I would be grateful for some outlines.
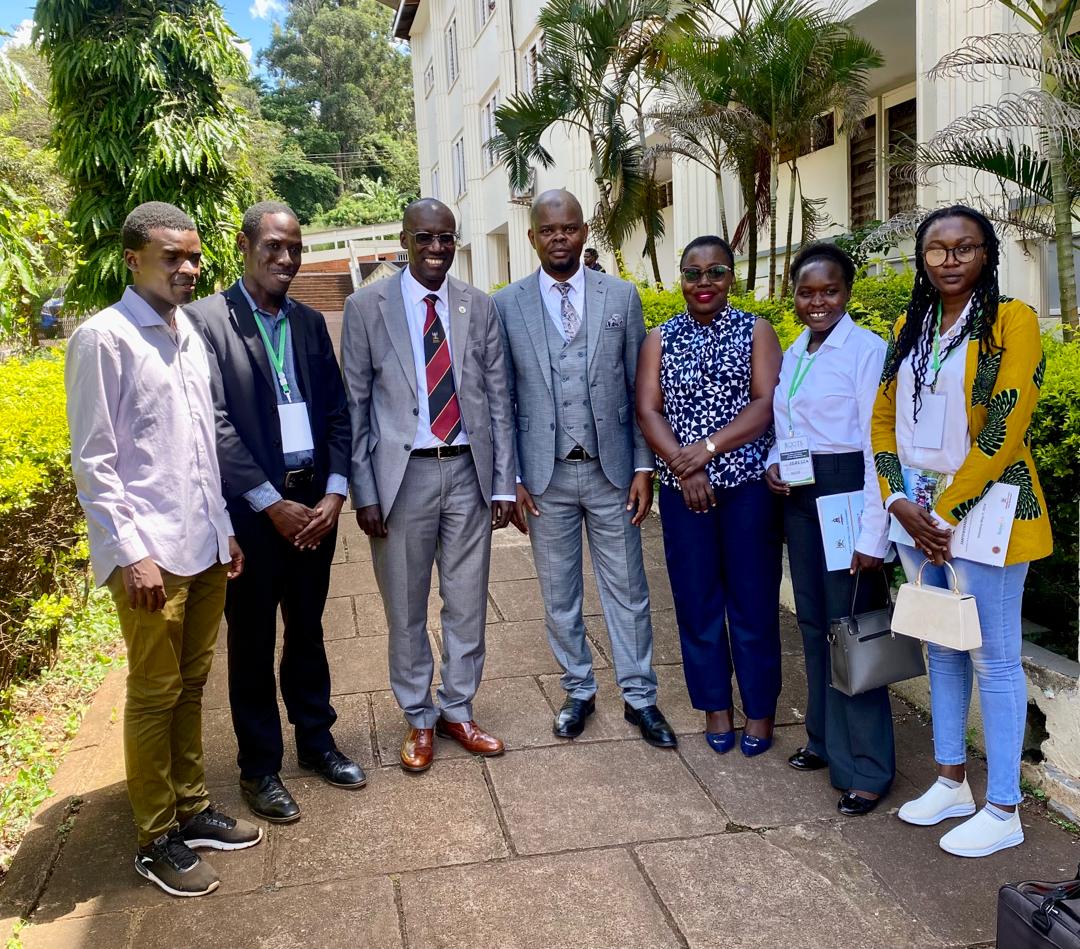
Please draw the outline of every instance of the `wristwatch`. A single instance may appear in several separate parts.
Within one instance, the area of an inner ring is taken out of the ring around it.
[[[716,454],[717,448],[716,444],[712,441],[711,437],[706,437],[705,442],[705,446],[708,452],[712,455]]]

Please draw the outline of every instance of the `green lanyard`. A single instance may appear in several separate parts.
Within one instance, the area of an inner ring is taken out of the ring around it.
[[[930,387],[932,392],[936,393],[936,386],[941,369],[947,360],[958,347],[949,350],[943,360],[940,355],[941,335],[941,326],[943,318],[943,309],[941,301],[938,301],[936,319],[932,340],[931,367],[934,373],[934,378]]]
[[[284,317],[285,325],[280,332],[276,352],[273,347],[269,336],[263,324],[260,310],[254,313],[257,326],[268,356],[275,371],[280,388],[287,401],[291,402],[291,390],[284,371],[287,322],[288,316]]]
[[[793,420],[791,406],[794,397],[810,370],[816,358],[816,354],[810,357],[803,368],[803,361],[806,356],[805,348],[800,354],[788,391],[787,401],[789,422],[789,437],[794,435]]]

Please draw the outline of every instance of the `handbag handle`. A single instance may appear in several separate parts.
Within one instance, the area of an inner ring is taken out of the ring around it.
[[[853,587],[849,616],[855,617],[855,607],[859,582],[862,571],[861,567],[856,573]],[[886,593],[886,601],[891,609],[893,602],[891,592],[891,587],[883,569],[877,572],[879,572],[883,579]]]
[[[948,570],[952,577],[952,592],[957,596],[963,595],[959,588],[957,575],[950,562],[946,560],[942,563]],[[933,563],[927,558],[920,567],[916,578],[915,585],[921,587],[923,571],[927,565]]]

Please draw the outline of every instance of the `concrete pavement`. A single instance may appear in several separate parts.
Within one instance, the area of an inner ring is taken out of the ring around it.
[[[369,770],[369,786],[354,792],[334,789],[298,770],[292,749],[282,774],[305,812],[299,823],[267,829],[266,842],[249,851],[208,855],[224,881],[218,893],[196,900],[174,900],[137,877],[131,866],[134,835],[124,789],[121,736],[123,678],[115,673],[100,692],[0,893],[0,917],[32,916],[20,935],[25,949],[293,949],[662,949],[722,947],[972,947],[993,944],[997,887],[1008,880],[1069,878],[1080,856],[1075,838],[1032,811],[1024,811],[1026,846],[973,862],[951,857],[936,847],[943,828],[911,828],[894,817],[897,806],[933,780],[930,728],[896,700],[898,776],[891,796],[868,818],[843,819],[825,774],[798,775],[785,759],[801,742],[805,692],[797,629],[784,613],[784,684],[775,749],[757,759],[715,754],[703,743],[701,715],[689,707],[657,519],[643,526],[653,603],[661,706],[681,737],[678,752],[655,750],[623,721],[595,586],[587,583],[586,611],[599,671],[598,709],[581,739],[566,743],[551,735],[551,717],[561,701],[557,670],[543,635],[541,602],[527,541],[511,529],[496,536],[489,593],[488,659],[475,717],[508,744],[501,758],[477,759],[438,739],[436,763],[426,775],[403,774],[395,756],[406,727],[388,686],[386,626],[365,540],[347,512],[342,521],[326,623],[340,746]],[[220,651],[206,694],[205,740],[212,799],[227,812],[245,814],[236,786],[235,747],[227,705],[225,655]],[[985,786],[984,767],[976,760],[970,769],[977,798]],[[438,649],[437,592],[431,594],[432,647]]]

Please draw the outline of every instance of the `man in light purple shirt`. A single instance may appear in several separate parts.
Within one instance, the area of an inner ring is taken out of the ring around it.
[[[87,520],[91,560],[98,585],[109,585],[129,655],[124,727],[127,786],[139,835],[135,871],[174,896],[199,896],[219,886],[217,873],[194,852],[196,848],[232,850],[253,846],[262,839],[261,827],[228,817],[210,806],[205,781],[201,733],[202,698],[224,605],[226,581],[240,574],[244,564],[223,499],[215,445],[215,420],[206,347],[179,307],[191,300],[199,274],[201,246],[193,221],[169,203],[149,202],[134,209],[122,226],[124,261],[134,280],[118,303],[97,313],[73,334],[67,350],[65,377],[74,479]]]

